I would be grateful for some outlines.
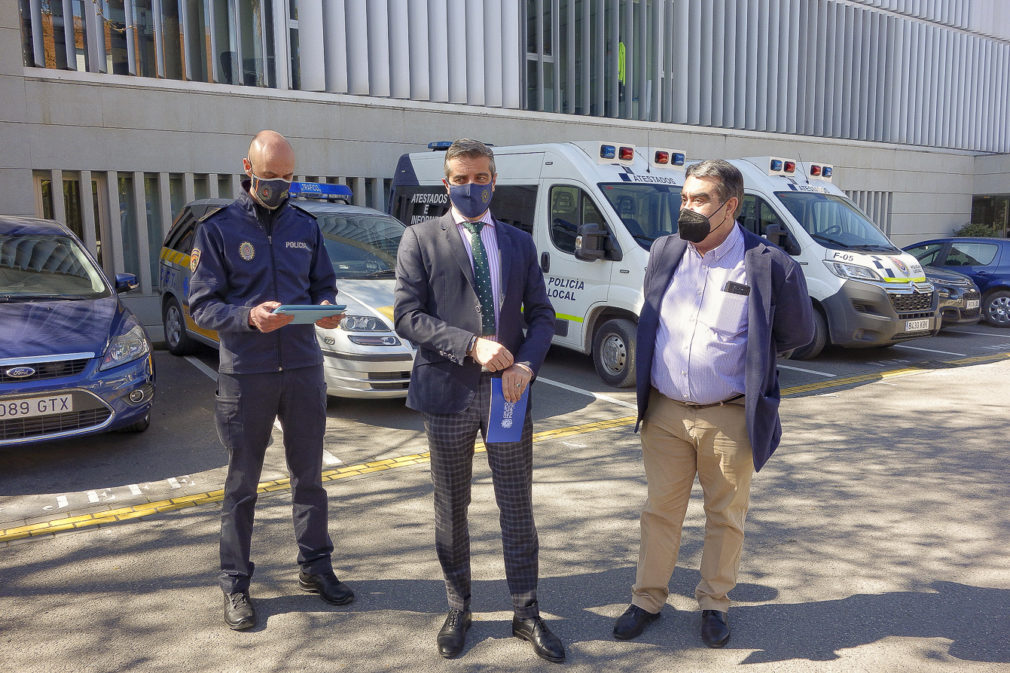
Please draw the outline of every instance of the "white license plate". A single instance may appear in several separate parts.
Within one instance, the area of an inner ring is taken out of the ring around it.
[[[72,395],[67,394],[49,396],[0,401],[0,419],[12,419],[33,417],[70,412],[73,410]]]
[[[919,320],[910,320],[906,321],[905,332],[921,331],[925,331],[930,329],[930,319],[921,319]]]
[[[965,305],[966,310],[970,310],[979,308],[980,304],[980,300],[976,299],[966,300],[966,307]]]

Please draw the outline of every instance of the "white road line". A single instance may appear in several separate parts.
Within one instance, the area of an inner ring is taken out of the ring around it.
[[[274,423],[273,424],[275,428],[279,431],[283,430],[279,420],[280,419],[275,417]]]
[[[90,503],[95,503],[99,502],[99,498],[97,492],[93,490],[87,492],[87,496]]]
[[[779,368],[784,369],[817,375],[830,378],[836,377],[835,374],[823,372],[815,370],[807,369],[778,363],[777,366]]]
[[[134,484],[129,485],[129,489],[132,495],[142,495],[142,491],[140,487]]]
[[[216,382],[217,380],[217,373],[197,358],[193,356],[185,356],[185,359],[200,371]]]
[[[326,466],[331,466],[336,465],[343,464],[343,461],[324,449],[323,452],[323,464]]]
[[[172,489],[176,489],[181,488],[181,485],[177,479],[173,477],[171,477],[166,480]]]
[[[910,346],[903,344],[897,344],[892,347],[896,348],[907,349],[933,353],[963,357],[967,356],[966,354],[954,352],[932,349]]]
[[[57,496],[57,502],[58,508],[64,508],[68,506],[68,500],[65,495]]]
[[[637,405],[602,394],[600,394],[541,377],[537,377],[536,381],[545,383],[551,385],[573,392],[594,398],[598,400],[637,410]]]
[[[983,333],[971,331],[959,330],[948,330],[952,333],[972,335],[999,338],[1005,338],[1008,336],[1006,334],[992,333]]]

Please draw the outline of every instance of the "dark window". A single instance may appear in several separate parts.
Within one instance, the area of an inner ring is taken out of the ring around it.
[[[744,228],[757,235],[762,236],[766,235],[768,226],[774,224],[785,228],[784,224],[772,207],[765,201],[759,197],[749,194],[744,196],[743,206],[736,219]]]
[[[943,250],[944,245],[939,243],[933,243],[910,248],[906,251],[918,259],[918,261],[924,265],[935,265]]]
[[[972,242],[954,242],[945,262],[945,266],[985,266],[990,264],[996,256],[999,247],[995,244]]]
[[[550,233],[552,242],[561,251],[573,254],[575,250],[575,243],[579,227],[586,223],[595,223],[605,226],[604,220],[598,208],[589,196],[580,187],[565,185],[556,185],[551,188],[550,197]]]
[[[532,235],[537,191],[537,187],[524,185],[518,186],[509,185],[496,187],[491,204],[492,215],[498,220],[507,223]]]

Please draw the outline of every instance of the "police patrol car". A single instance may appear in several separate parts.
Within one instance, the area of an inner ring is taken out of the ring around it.
[[[346,204],[352,193],[346,186],[295,182],[290,187],[291,204],[314,216],[322,231],[325,245],[337,276],[338,302],[347,306],[345,316],[338,329],[315,329],[324,358],[324,370],[328,395],[340,397],[373,398],[405,397],[414,355],[413,346],[396,335],[391,327],[396,251],[405,226],[380,211]],[[197,343],[218,347],[217,333],[197,327],[190,315],[187,302],[190,274],[190,255],[198,222],[231,202],[227,199],[202,199],[186,204],[165,239],[160,258],[160,290],[165,340],[170,352],[179,356],[192,352]]]
[[[555,344],[591,355],[597,372],[611,386],[633,386],[636,322],[643,302],[642,285],[650,246],[657,237],[675,233],[687,160],[684,151],[604,141],[583,141],[493,148],[498,176],[491,209],[496,218],[531,233],[538,249],[549,297],[557,312]],[[873,346],[929,334],[937,329],[935,296],[917,261],[894,246],[831,181],[833,167],[766,157],[732,161],[744,174],[746,198],[738,222],[786,248],[802,265],[818,315],[818,337],[801,355],[813,358],[828,342],[842,346]],[[431,143],[432,151],[402,155],[394,176],[389,211],[407,225],[442,215],[450,206],[442,183],[445,143]]]

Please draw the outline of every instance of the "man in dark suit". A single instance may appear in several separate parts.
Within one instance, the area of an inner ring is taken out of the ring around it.
[[[665,236],[653,242],[644,283],[645,300],[637,328],[637,394],[648,495],[641,517],[641,547],[631,605],[614,625],[616,639],[637,638],[648,624],[658,618],[669,592],[668,585],[678,557],[682,526],[696,473],[703,487],[706,529],[696,598],[702,610],[701,638],[710,647],[722,647],[729,640],[728,593],[736,584],[752,473],[761,468],[780,442],[776,356],[808,344],[813,338],[812,308],[801,269],[786,253],[734,223],[743,200],[743,177],[737,169],[726,161],[712,160],[689,166],[684,184],[678,236]]]
[[[448,659],[461,653],[470,623],[471,576],[467,509],[469,505],[474,444],[478,430],[486,441],[492,377],[500,377],[505,400],[515,403],[532,382],[545,357],[554,332],[554,310],[549,303],[533,240],[527,233],[492,218],[489,208],[496,178],[493,152],[481,142],[462,138],[446,150],[444,182],[453,208],[443,217],[407,227],[398,250],[394,312],[396,333],[418,345],[406,405],[423,413],[430,452],[435,508],[436,550],[445,578],[450,611],[436,638],[440,654]],[[536,596],[538,573],[538,539],[532,511],[532,414],[527,408],[520,442],[485,443],[501,522],[506,573],[514,610],[512,634],[531,642],[538,656],[559,663],[565,656],[563,645],[540,618]]]

